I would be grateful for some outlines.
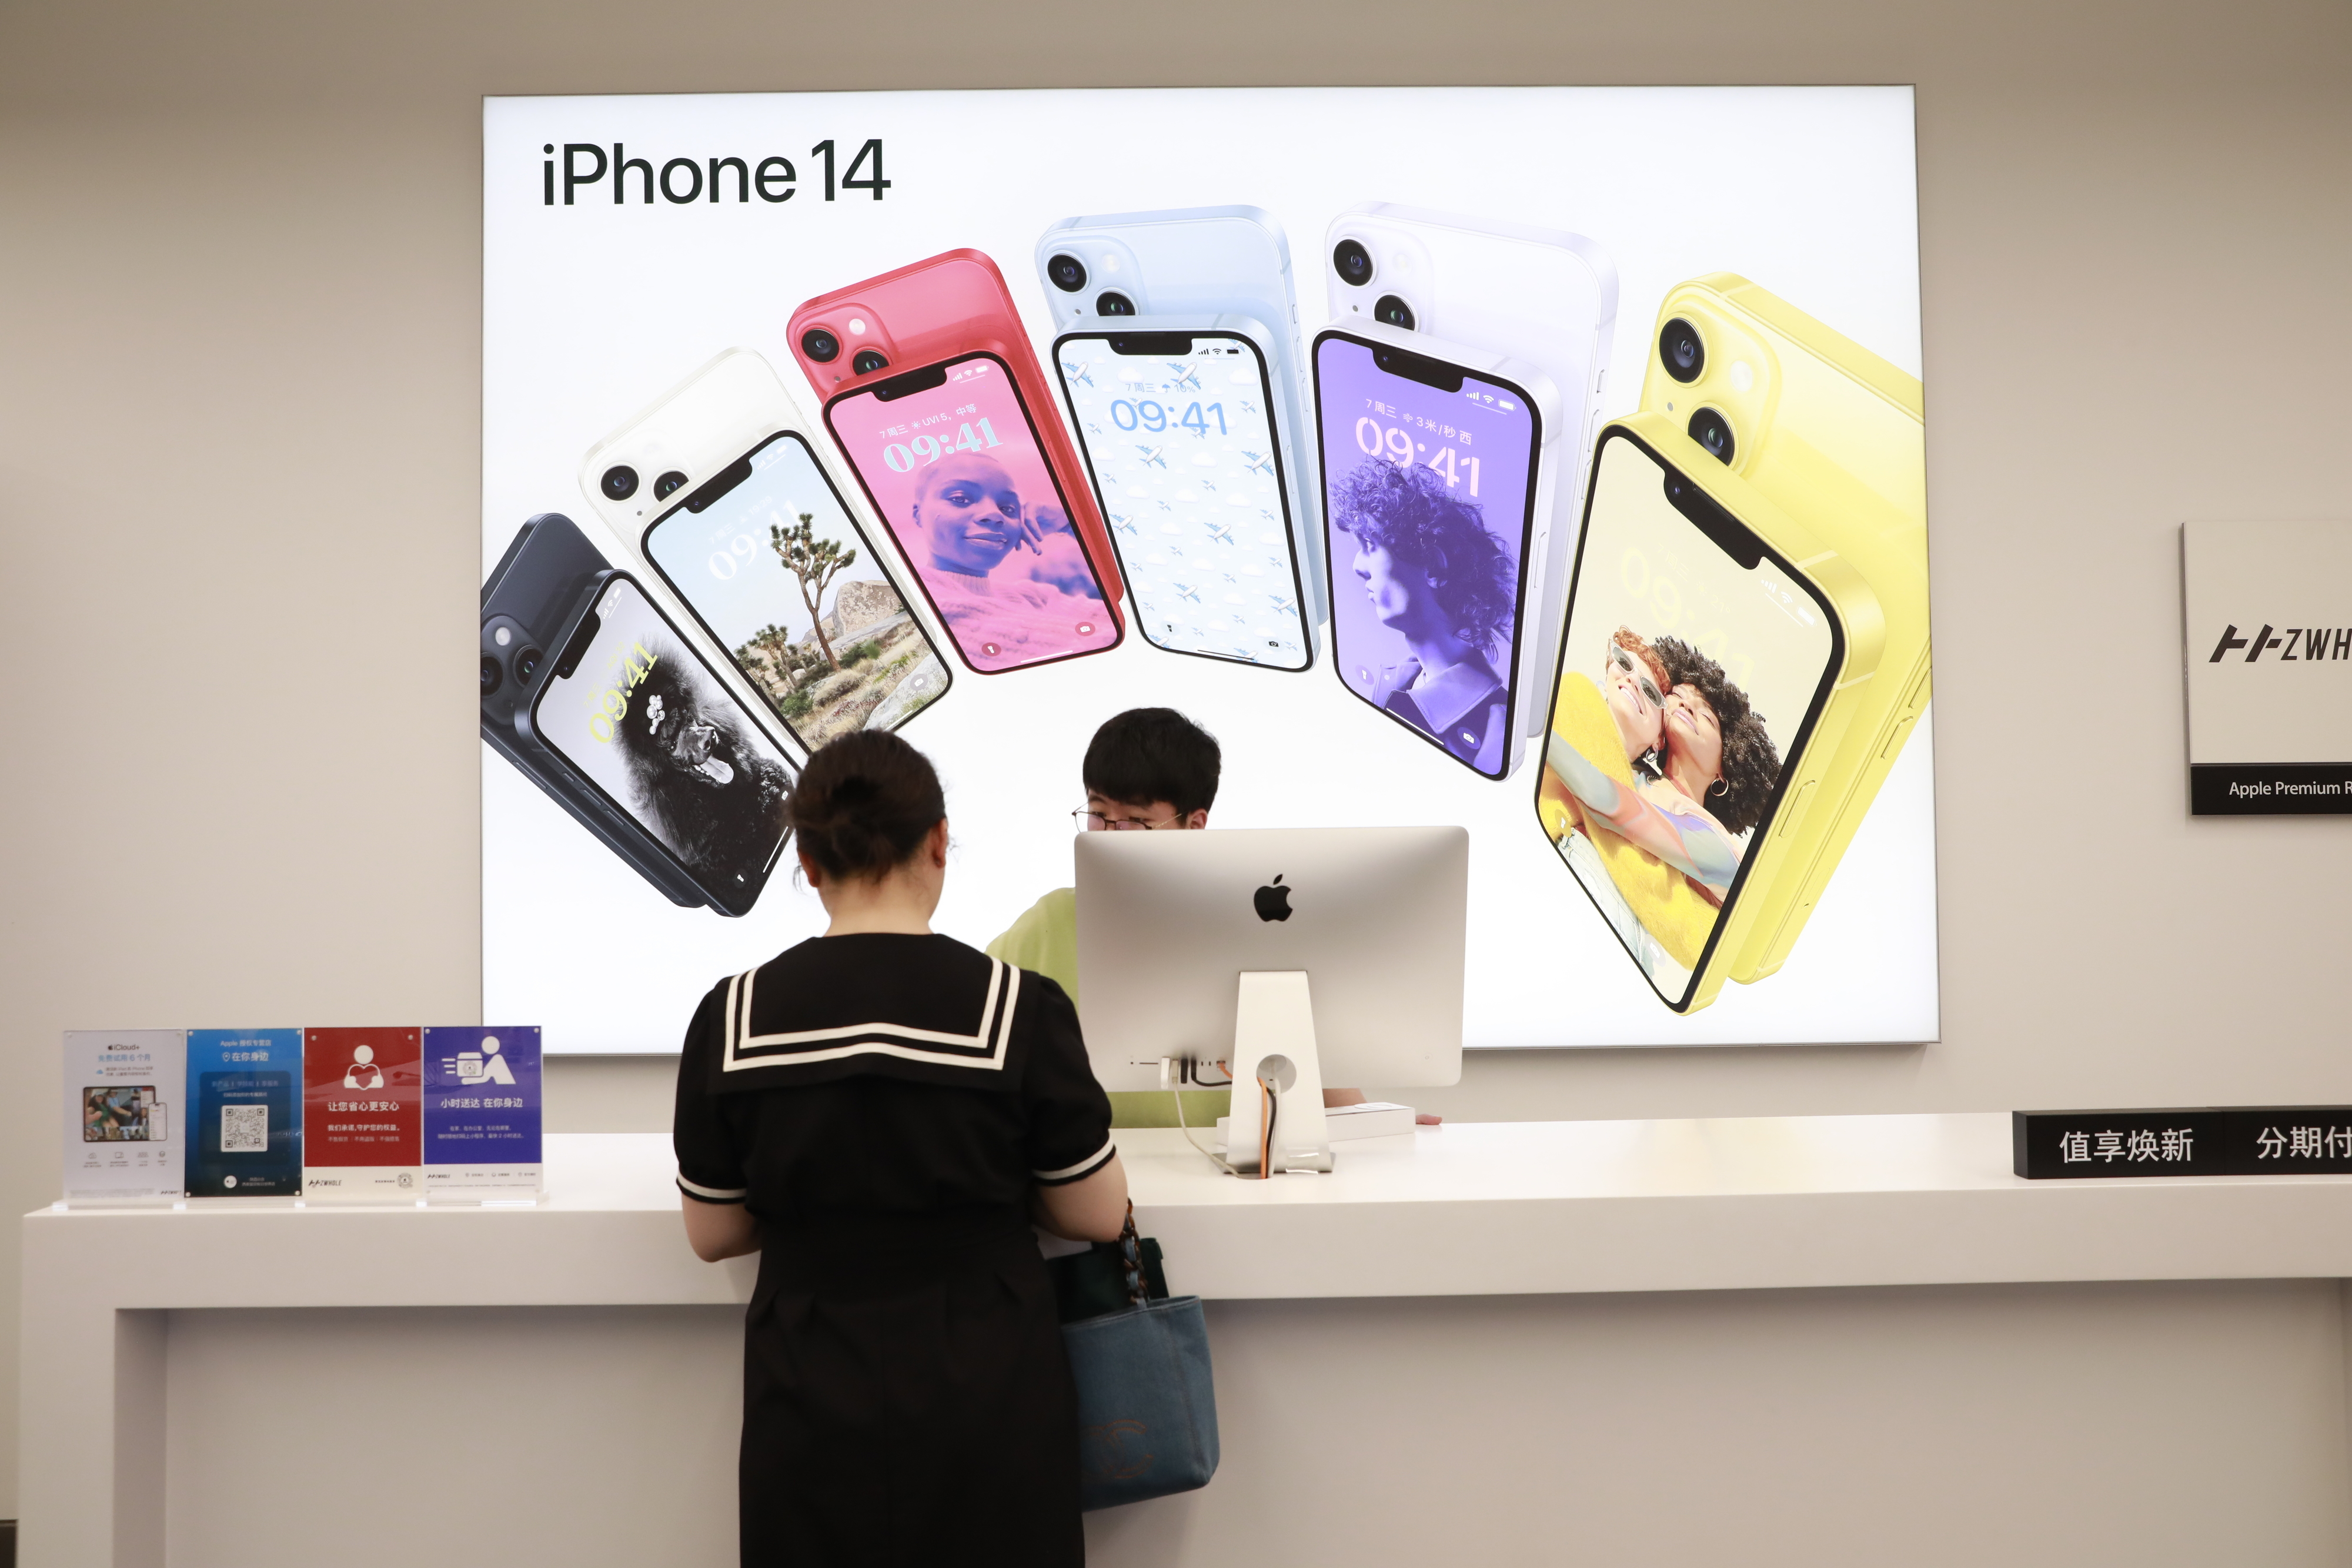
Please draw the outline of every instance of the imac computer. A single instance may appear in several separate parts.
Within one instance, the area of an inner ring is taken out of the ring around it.
[[[1408,1087],[1454,1084],[1460,1078],[1469,834],[1459,826],[1080,833],[1075,845],[1080,1017],[1092,1064],[1104,1088],[1119,1092],[1234,1082],[1229,1164],[1243,1175],[1332,1168],[1320,1095],[1325,1083]]]

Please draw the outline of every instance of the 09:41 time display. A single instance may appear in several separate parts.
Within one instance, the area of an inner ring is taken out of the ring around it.
[[[987,417],[963,423],[952,443],[929,434],[917,434],[907,444],[889,444],[884,450],[885,464],[895,472],[908,473],[919,464],[933,463],[948,453],[957,451],[980,451],[1002,444]]]
[[[1123,431],[1132,432],[1139,427],[1153,433],[1165,432],[1172,423],[1199,435],[1207,434],[1209,416],[1213,416],[1219,434],[1230,434],[1221,403],[1203,405],[1198,402],[1191,403],[1181,419],[1172,418],[1169,410],[1156,401],[1118,399],[1110,402],[1109,409],[1113,421]]]
[[[1359,448],[1372,456],[1385,457],[1403,467],[1412,465],[1418,452],[1410,432],[1401,427],[1383,427],[1368,415],[1356,421],[1355,434]],[[1480,459],[1475,455],[1461,457],[1450,444],[1429,457],[1424,465],[1443,476],[1450,490],[1466,480],[1468,497],[1479,497]]]
[[[629,696],[649,674],[656,658],[635,641],[628,651],[617,656],[626,674],[625,682],[617,679],[590,700],[588,726],[591,736],[600,743],[611,744],[615,737],[615,725],[628,713]]]

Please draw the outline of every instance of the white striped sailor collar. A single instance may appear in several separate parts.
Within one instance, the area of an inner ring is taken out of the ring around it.
[[[816,1064],[868,1055],[985,1071],[1001,1071],[1004,1067],[1023,971],[990,956],[987,983],[970,1032],[922,1029],[885,1020],[866,1021],[808,1030],[755,1033],[752,1023],[758,967],[738,975],[727,982],[721,1066],[724,1072]]]

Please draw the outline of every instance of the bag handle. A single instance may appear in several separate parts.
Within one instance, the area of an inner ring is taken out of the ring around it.
[[[1147,1304],[1139,1248],[1139,1239],[1134,1218],[1131,1197],[1127,1201],[1125,1219],[1118,1243],[1129,1303],[1131,1307],[1141,1307]]]

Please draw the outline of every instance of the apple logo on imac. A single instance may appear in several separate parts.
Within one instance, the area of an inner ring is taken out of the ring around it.
[[[1255,890],[1254,895],[1254,906],[1258,917],[1265,922],[1286,921],[1293,913],[1288,901],[1292,889],[1282,885],[1282,873],[1277,873],[1271,883]]]

